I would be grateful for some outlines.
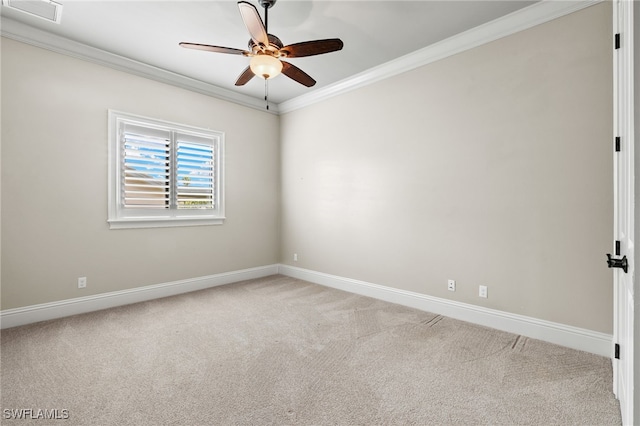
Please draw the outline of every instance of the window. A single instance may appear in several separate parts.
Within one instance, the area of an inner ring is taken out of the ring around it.
[[[109,211],[108,220],[111,229],[149,227],[205,225],[221,224],[224,219],[223,176],[224,133],[186,126],[109,110]]]

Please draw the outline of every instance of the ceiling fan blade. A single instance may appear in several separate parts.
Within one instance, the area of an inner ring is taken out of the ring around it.
[[[316,84],[315,80],[299,68],[285,61],[281,61],[283,65],[282,73],[301,84],[307,87],[310,87]]]
[[[239,49],[218,46],[202,44],[194,43],[182,42],[178,44],[183,47],[192,49],[201,50],[219,53],[232,54],[242,55],[246,56],[250,54],[250,52]]]
[[[280,51],[290,58],[303,57],[317,55],[337,51],[343,49],[343,43],[338,37],[333,39],[328,39],[309,41],[294,44],[283,47]]]
[[[251,67],[247,67],[240,75],[235,83],[236,86],[240,86],[244,85],[251,80],[254,76],[255,75],[250,68]]]
[[[269,46],[269,41],[268,36],[263,22],[258,11],[254,5],[245,1],[239,1],[238,6],[244,23],[252,39],[256,44],[260,45]]]

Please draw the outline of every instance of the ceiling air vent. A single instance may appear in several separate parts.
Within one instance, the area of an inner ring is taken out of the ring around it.
[[[2,0],[2,4],[8,8],[16,10],[59,24],[61,19],[62,5],[53,1],[47,0]]]

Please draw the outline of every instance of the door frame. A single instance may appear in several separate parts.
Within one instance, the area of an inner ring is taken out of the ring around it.
[[[626,197],[626,213],[630,227],[631,238],[635,239],[634,230],[635,226],[634,205],[635,196],[634,183],[634,68],[633,0],[614,0],[612,4],[613,10],[613,34],[620,34],[620,47],[613,50],[613,124],[614,137],[620,137],[626,157],[618,158],[618,154],[614,153],[614,201],[617,210],[618,197]],[[634,385],[635,379],[634,358],[640,354],[636,354],[634,340],[635,305],[630,307],[619,306],[619,279],[621,271],[615,270],[614,275],[614,327],[613,344],[621,343],[620,360],[612,356],[613,370],[613,391],[619,400],[623,425],[634,425]],[[618,165],[622,158],[626,161],[627,173],[624,184],[626,191],[620,191],[618,183]],[[625,369],[630,374],[622,385],[618,379],[621,363],[625,363]],[[630,251],[629,262],[633,290],[635,290],[634,257]],[[618,238],[618,214],[614,214],[614,240]],[[632,331],[624,336],[620,329]],[[624,383],[625,389],[620,388]]]

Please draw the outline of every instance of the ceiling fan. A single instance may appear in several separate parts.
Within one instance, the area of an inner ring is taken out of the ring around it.
[[[257,9],[254,5],[246,1],[241,1],[237,3],[244,23],[251,37],[249,41],[247,50],[203,44],[183,42],[178,44],[182,47],[219,53],[241,55],[251,58],[249,66],[243,71],[235,82],[235,86],[243,86],[256,75],[267,80],[276,76],[281,73],[301,84],[308,87],[315,85],[316,81],[302,70],[291,63],[281,60],[285,58],[294,58],[312,56],[342,50],[343,42],[338,38],[307,41],[284,46],[279,38],[267,32],[268,24],[268,9],[275,4],[277,0],[258,0],[265,11],[265,21],[264,24]]]

